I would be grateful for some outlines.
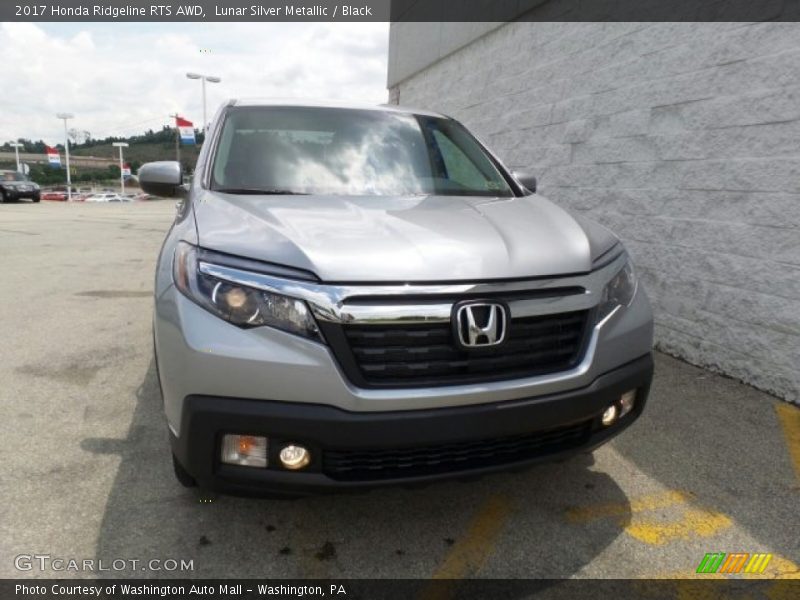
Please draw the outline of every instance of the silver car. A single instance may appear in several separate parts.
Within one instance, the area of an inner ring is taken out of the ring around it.
[[[148,163],[139,170],[140,185],[147,194],[182,197],[158,261],[155,285],[154,341],[176,475],[182,484],[235,493],[259,491],[291,495],[482,474],[592,450],[630,425],[642,413],[653,373],[651,308],[622,243],[607,229],[564,210],[536,193],[535,177],[510,171],[456,120],[434,113],[397,107],[364,107],[234,100],[221,107],[213,120],[190,182],[185,183],[178,162]]]

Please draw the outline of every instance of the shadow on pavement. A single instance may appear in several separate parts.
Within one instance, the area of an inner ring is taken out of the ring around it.
[[[568,508],[593,503],[616,503],[628,507],[624,493],[608,475],[590,470],[592,456],[580,456],[560,464],[546,465],[520,473],[501,474],[469,482],[447,482],[420,489],[384,489],[357,495],[320,496],[288,501],[217,496],[208,498],[179,486],[173,476],[159,390],[152,360],[137,394],[137,404],[126,440],[88,439],[81,444],[84,451],[120,454],[121,461],[108,499],[97,544],[96,558],[108,563],[115,559],[160,559],[193,560],[194,569],[189,572],[118,571],[105,576],[172,577],[429,578],[470,531],[470,522],[490,498],[502,498],[511,506],[507,519],[488,524],[498,529],[497,548],[477,546],[486,556],[479,575],[491,577],[568,577],[583,568],[617,538],[631,517],[628,510],[618,519],[585,524],[570,523],[564,518]],[[462,576],[477,574],[467,566]]]

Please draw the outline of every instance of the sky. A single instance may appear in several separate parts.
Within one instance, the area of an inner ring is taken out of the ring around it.
[[[188,71],[222,77],[221,84],[207,84],[208,119],[225,100],[236,97],[268,97],[342,100],[372,103],[386,103],[388,23],[186,23],[182,24],[2,23],[0,27],[0,121],[0,143],[21,137],[50,143],[63,143],[63,122],[55,118],[58,111],[75,114],[68,127],[88,131],[96,138],[117,135],[131,135],[172,123],[168,115],[178,113],[199,127],[202,121],[201,82],[185,78]]]

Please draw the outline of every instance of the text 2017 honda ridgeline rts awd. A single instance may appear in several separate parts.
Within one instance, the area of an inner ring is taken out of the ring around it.
[[[184,197],[159,257],[155,287],[155,352],[177,475],[181,483],[230,492],[265,491],[293,494],[477,474],[524,465],[598,447],[632,423],[643,410],[652,376],[652,313],[623,245],[607,229],[570,213],[535,193],[535,178],[510,171],[458,122],[439,114],[396,107],[362,107],[232,100],[220,109],[210,128],[191,181],[185,185],[178,162],[149,163],[139,170],[140,185],[148,193]]]

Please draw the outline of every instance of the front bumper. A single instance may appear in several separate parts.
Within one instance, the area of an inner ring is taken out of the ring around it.
[[[484,404],[408,411],[352,412],[324,405],[192,395],[183,401],[181,436],[171,435],[173,452],[185,469],[206,489],[235,493],[269,492],[296,495],[397,484],[411,484],[518,468],[595,448],[625,429],[641,414],[648,394],[653,372],[652,354],[648,354],[602,375],[584,388],[530,398]],[[250,468],[219,463],[220,438],[226,432],[270,437],[269,468]],[[303,472],[285,471],[278,466],[277,454],[282,444],[293,442],[303,444],[312,451],[313,461]],[[632,388],[638,390],[635,409],[609,428],[601,425],[600,416],[608,405]],[[343,455],[373,466],[352,471],[341,470]],[[391,463],[392,468],[379,467]]]

